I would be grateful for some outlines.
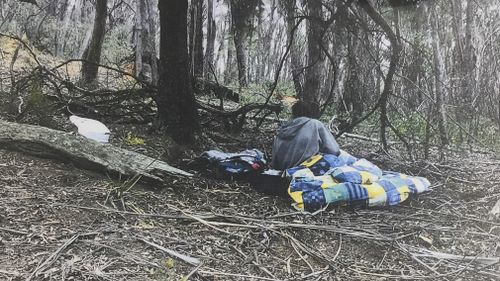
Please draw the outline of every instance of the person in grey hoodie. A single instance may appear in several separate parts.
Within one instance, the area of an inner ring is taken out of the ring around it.
[[[339,155],[340,153],[340,148],[334,137],[324,124],[318,120],[312,118],[319,110],[314,110],[314,106],[310,103],[299,101],[292,106],[292,120],[286,123],[279,128],[273,144],[272,155],[272,168],[278,170],[283,170],[297,166],[315,154],[321,153]]]

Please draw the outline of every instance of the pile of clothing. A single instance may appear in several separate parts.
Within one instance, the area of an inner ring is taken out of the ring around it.
[[[218,178],[233,179],[246,179],[256,174],[264,172],[268,165],[263,153],[257,149],[250,149],[235,153],[228,153],[215,150],[204,151],[197,159],[190,164],[191,168],[206,172]]]
[[[298,166],[286,170],[285,174],[290,180],[288,193],[295,203],[297,209],[309,211],[314,211],[329,205],[345,205],[367,207],[396,205],[406,200],[410,196],[429,191],[430,183],[426,178],[415,176],[410,176],[400,173],[388,171],[383,171],[375,165],[365,159],[359,159],[341,150],[340,155],[322,154],[315,155]]]

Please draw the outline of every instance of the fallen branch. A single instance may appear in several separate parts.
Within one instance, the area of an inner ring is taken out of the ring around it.
[[[20,235],[28,235],[29,233],[27,232],[16,230],[8,228],[0,227],[0,231],[7,232]]]
[[[210,81],[204,79],[196,78],[195,82],[195,90],[202,94],[203,90],[209,90],[213,92],[219,99],[223,100],[227,99],[232,101],[238,103],[240,99],[240,95],[236,92],[226,87],[215,82]]]
[[[38,272],[48,267],[49,267],[57,260],[61,253],[79,237],[78,233],[77,235],[75,235],[69,239],[54,252],[45,260],[40,264],[35,269],[26,280],[27,281],[31,280],[34,277],[36,277]]]
[[[252,111],[257,110],[261,113],[264,109],[268,112],[279,114],[283,109],[282,105],[278,104],[274,104],[264,103],[263,104],[257,103],[253,103],[247,104],[233,111],[224,111],[214,107],[210,105],[203,104],[198,101],[198,107],[212,114],[223,118],[227,120],[228,119],[234,123],[236,128],[241,128],[245,121],[247,114]]]
[[[160,250],[168,254],[169,255],[181,260],[192,265],[197,266],[201,264],[201,262],[199,259],[185,255],[173,250],[169,249],[157,244],[141,238],[137,238],[141,241],[147,244],[148,245]]]
[[[459,261],[476,262],[485,265],[492,265],[500,263],[500,257],[491,257],[471,256],[467,256],[457,255],[432,251],[425,249],[420,249],[421,253],[412,253],[413,256],[419,257],[432,258],[440,260],[452,260]]]
[[[20,151],[35,156],[47,158],[54,158],[73,163],[77,166],[88,169],[109,172],[113,174],[132,177],[137,176],[141,176],[143,180],[147,180],[157,182],[163,182],[165,176],[193,176],[191,174],[176,168],[172,167],[165,162],[138,153],[113,146],[99,143],[81,136],[38,126],[14,123],[0,120],[0,147]]]

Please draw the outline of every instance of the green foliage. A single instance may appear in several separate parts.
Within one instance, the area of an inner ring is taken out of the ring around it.
[[[265,102],[266,99],[272,87],[273,81],[265,81],[261,83],[252,83],[247,87],[242,89],[240,93],[240,102],[243,104],[261,102]],[[279,103],[285,97],[291,97],[295,96],[295,92],[293,87],[293,83],[289,82],[279,82],[274,91],[273,96],[271,101]],[[237,85],[233,85],[233,89],[238,92]]]
[[[28,86],[26,89],[26,106],[25,111],[29,112],[29,115],[33,118],[33,122],[39,125],[51,127],[53,122],[51,115],[46,113],[53,111],[51,102],[47,98],[44,92],[47,89],[44,89],[44,84],[41,78],[35,75],[32,80],[31,79]]]
[[[425,137],[426,127],[427,122],[424,117],[416,113],[412,113],[407,116],[391,117],[390,118],[392,124],[398,131],[404,135],[413,136],[422,139]]]
[[[458,125],[452,122],[448,123],[448,131],[451,144],[460,145],[466,144],[469,141],[474,144],[498,151],[500,151],[500,129],[495,125],[493,121],[487,118],[480,118],[473,122],[472,129],[466,124],[460,124]],[[463,131],[467,129],[467,132]]]
[[[174,267],[175,263],[175,262],[172,258],[168,258],[164,261],[164,265],[168,268],[170,269]]]
[[[39,107],[46,106],[47,102],[48,102],[46,98],[43,93],[43,84],[40,78],[39,77],[35,77],[31,82],[28,88],[28,99],[27,101],[30,106],[35,107]]]
[[[134,145],[142,145],[145,143],[144,139],[137,136],[131,132],[128,132],[126,137],[123,140],[123,141],[125,144],[133,146]]]
[[[178,269],[175,262],[172,258],[171,259],[170,257],[163,261],[163,267],[158,269],[154,271],[151,277],[155,280],[164,281],[186,281],[188,280],[184,275],[177,273]]]
[[[106,33],[105,39],[103,44],[102,57],[102,62],[105,64],[116,65],[120,65],[124,58],[129,57],[131,53],[132,47],[130,43],[130,33],[126,25],[119,25],[110,31]]]

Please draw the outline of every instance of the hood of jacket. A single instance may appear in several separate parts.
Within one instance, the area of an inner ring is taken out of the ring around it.
[[[311,121],[311,119],[306,117],[298,117],[281,126],[278,130],[277,135],[279,138],[286,139],[290,139],[296,136],[298,132],[304,125],[310,121]]]

